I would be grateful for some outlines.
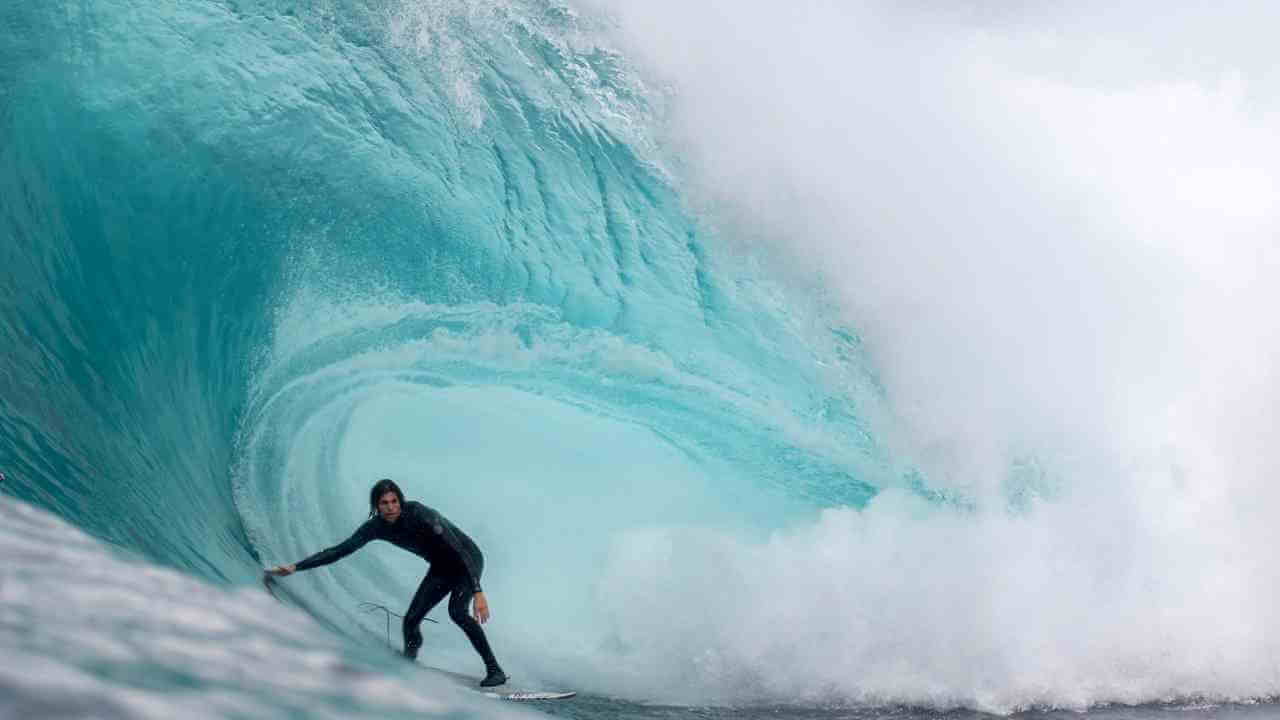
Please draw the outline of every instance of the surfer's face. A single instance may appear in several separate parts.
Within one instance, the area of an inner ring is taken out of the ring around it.
[[[401,510],[399,499],[394,492],[387,492],[381,496],[378,502],[378,511],[381,518],[385,521],[389,523],[395,522],[399,517]]]

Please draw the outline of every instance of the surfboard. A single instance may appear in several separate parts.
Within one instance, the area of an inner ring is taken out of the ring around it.
[[[520,702],[561,700],[576,697],[577,691],[554,691],[514,688],[509,681],[506,685],[489,688],[479,688],[479,678],[474,678],[470,676],[426,665],[426,669],[433,673],[446,678],[458,685],[474,692],[493,698],[507,701]]]
[[[576,697],[577,691],[551,691],[513,688],[509,683],[492,688],[483,688],[479,686],[479,679],[467,675],[425,665],[425,669],[445,678],[466,689],[488,697],[515,702],[562,700]],[[282,601],[279,593],[289,595],[269,572],[264,570],[262,582],[268,593],[278,601]],[[302,607],[306,606],[290,595],[290,600]],[[388,610],[382,606],[372,606],[378,609]],[[423,618],[433,623],[438,621],[428,618]],[[389,629],[388,625],[388,647],[390,647]],[[398,652],[397,657],[403,657]]]

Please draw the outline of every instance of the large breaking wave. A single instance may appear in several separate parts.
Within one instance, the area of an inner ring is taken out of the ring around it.
[[[22,708],[103,708],[130,717],[167,707],[213,715],[294,711],[346,714],[493,711],[441,688],[384,698],[420,681],[376,651],[386,629],[357,603],[406,604],[422,564],[385,547],[283,583],[277,630],[241,612],[266,600],[249,592],[263,565],[294,560],[346,536],[364,516],[368,484],[387,475],[465,528],[485,550],[494,645],[513,674],[629,700],[688,703],[892,704],[989,709],[1269,697],[1279,689],[1268,553],[1248,550],[1271,532],[1241,513],[1233,488],[1258,488],[1270,466],[1224,481],[1211,459],[1231,443],[1138,441],[1062,351],[1083,336],[1077,318],[1023,285],[990,292],[1001,273],[1030,271],[1049,295],[1066,288],[1043,258],[1087,275],[1094,241],[1017,245],[962,213],[948,230],[986,238],[957,252],[936,223],[898,214],[896,184],[864,180],[897,164],[942,169],[921,202],[942,197],[969,154],[947,143],[930,160],[867,148],[743,145],[740,127],[782,132],[735,104],[771,85],[766,69],[724,44],[751,89],[736,95],[717,49],[674,69],[645,58],[673,56],[627,9],[612,10],[639,38],[557,2],[133,2],[101,0],[72,7],[6,7],[0,49],[0,230],[4,241],[0,453],[9,493],[134,556],[120,561],[55,521],[6,500],[4,643],[58,682],[41,685],[16,661],[0,666],[0,682]],[[888,122],[861,104],[847,122],[881,138],[938,136],[875,78],[854,72],[904,116]],[[902,59],[879,32],[886,18],[871,12],[827,18],[856,24],[874,55]],[[442,625],[428,636],[439,665],[475,663],[459,634]],[[54,586],[84,612],[60,619],[76,642],[44,628]],[[1001,163],[992,183],[1004,209],[1017,169]],[[1038,309],[1066,338],[1046,336],[1013,305]],[[1130,298],[1104,280],[1082,304]],[[111,582],[71,571],[82,562],[110,568]],[[1039,195],[1016,191],[1027,215],[1042,212]],[[260,657],[249,681],[228,657]],[[755,166],[730,160],[754,152],[783,161]],[[751,12],[732,13],[735,28],[759,31]],[[971,207],[991,209],[982,190],[964,189]],[[922,96],[948,108],[943,81]],[[696,14],[676,34],[705,30]],[[1108,256],[1147,263],[1146,250]],[[308,640],[307,622],[333,632]],[[990,129],[965,127],[976,146]]]

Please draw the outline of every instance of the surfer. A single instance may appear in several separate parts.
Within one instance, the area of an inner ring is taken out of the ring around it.
[[[483,566],[483,557],[477,545],[464,533],[435,510],[416,501],[405,501],[401,489],[391,479],[381,479],[370,490],[370,516],[351,537],[339,544],[316,553],[297,563],[278,566],[266,571],[270,575],[281,577],[332,563],[354,552],[372,540],[384,540],[424,558],[431,566],[416,592],[403,619],[404,655],[414,660],[423,641],[419,626],[429,611],[447,595],[451,595],[448,608],[450,618],[461,628],[485,663],[486,676],[479,684],[485,688],[500,685],[508,680],[491,650],[481,625],[489,620],[489,609],[480,582]],[[474,617],[468,614],[468,605],[473,605]]]

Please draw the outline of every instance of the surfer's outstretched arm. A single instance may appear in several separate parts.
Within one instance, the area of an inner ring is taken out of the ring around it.
[[[267,571],[270,574],[283,577],[298,571],[308,570],[335,562],[349,555],[365,545],[373,538],[372,524],[375,520],[370,520],[357,529],[351,537],[339,544],[316,553],[297,563],[278,566]]]

